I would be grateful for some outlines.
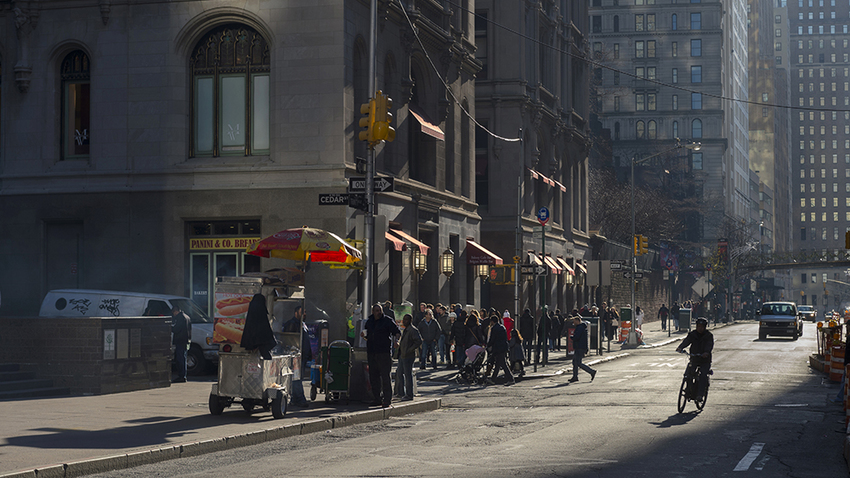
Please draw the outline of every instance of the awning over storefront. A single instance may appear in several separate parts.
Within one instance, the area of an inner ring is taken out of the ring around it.
[[[560,266],[564,269],[564,271],[570,275],[575,275],[575,272],[571,266],[561,257],[556,257],[556,260]]]
[[[560,274],[564,271],[563,270],[560,266],[555,260],[555,259],[550,256],[546,255],[548,256],[544,256],[544,260],[554,274]]]
[[[467,239],[467,264],[474,265],[499,265],[503,264],[503,260],[498,256],[485,248],[481,245],[471,240]]]
[[[390,229],[389,232],[395,235],[399,238],[416,246],[419,248],[420,253],[427,255],[430,247],[402,231],[397,229]]]
[[[537,256],[537,254],[532,251],[529,251],[527,255],[528,257],[529,264],[538,265],[544,265],[542,260]]]
[[[409,110],[412,115],[419,123],[421,127],[421,132],[441,141],[444,141],[444,132],[436,125],[429,121],[426,114],[421,110],[413,105],[409,105]]]
[[[577,269],[582,273],[586,275],[587,275],[587,270],[581,263],[577,261],[576,264]]]
[[[385,232],[385,238],[391,242],[395,251],[403,251],[407,249],[407,244],[402,240],[393,235],[388,232]]]

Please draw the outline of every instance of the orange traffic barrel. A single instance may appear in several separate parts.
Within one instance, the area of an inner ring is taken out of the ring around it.
[[[844,362],[845,348],[838,346],[832,348],[831,361],[831,366],[829,370],[829,380],[836,382],[840,382],[844,368]]]
[[[620,324],[620,336],[619,341],[622,342],[626,341],[628,339],[628,335],[631,328],[631,322],[629,321],[621,321]]]

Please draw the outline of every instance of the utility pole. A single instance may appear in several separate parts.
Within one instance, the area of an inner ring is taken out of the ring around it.
[[[364,219],[366,252],[365,257],[362,315],[364,319],[370,314],[373,301],[373,295],[375,243],[375,204],[374,191],[375,157],[374,145],[370,142],[368,150],[366,165],[365,192],[367,206]],[[368,86],[369,95],[373,95],[376,90],[376,54],[377,32],[377,0],[370,0],[370,14]]]

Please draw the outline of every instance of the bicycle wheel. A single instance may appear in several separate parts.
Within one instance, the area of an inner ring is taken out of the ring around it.
[[[704,395],[695,399],[695,404],[698,410],[702,411],[704,407],[707,400],[707,398],[709,387],[707,382]]]
[[[679,393],[678,400],[678,412],[681,413],[684,411],[685,405],[687,402],[687,394],[688,378],[687,373],[683,378]]]

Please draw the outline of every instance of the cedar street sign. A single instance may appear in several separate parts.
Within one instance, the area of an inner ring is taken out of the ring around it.
[[[349,195],[345,193],[337,193],[323,194],[319,193],[319,205],[349,205]]]

